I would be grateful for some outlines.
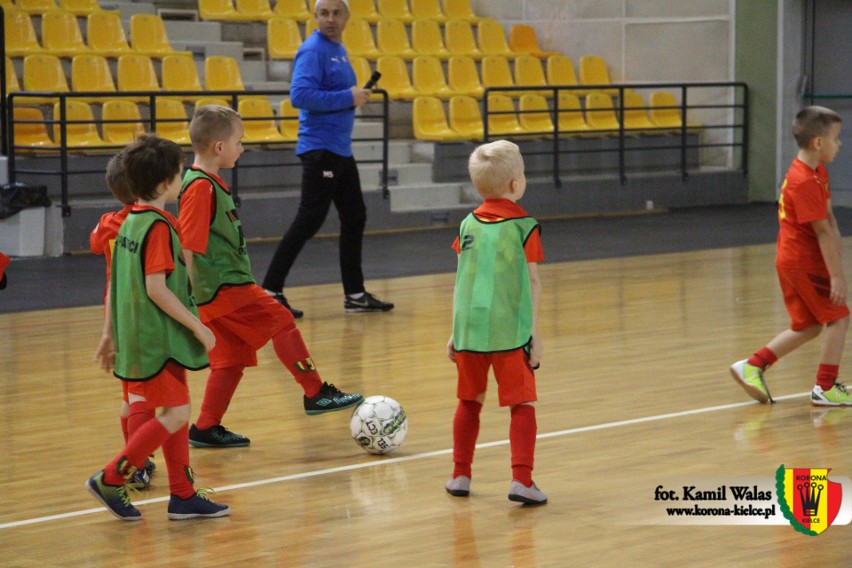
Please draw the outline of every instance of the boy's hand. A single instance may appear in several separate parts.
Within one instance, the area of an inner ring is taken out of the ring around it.
[[[539,368],[543,352],[543,342],[537,335],[533,335],[531,339],[529,357],[528,357],[530,366],[534,369],[538,369]]]
[[[103,335],[95,353],[95,359],[104,371],[109,372],[114,367],[115,355],[114,343],[112,337],[108,335]]]
[[[844,305],[847,300],[847,284],[844,276],[840,276],[831,278],[831,284],[830,299],[834,305]]]
[[[454,363],[456,362],[455,356],[456,352],[454,348],[453,340],[453,336],[451,335],[448,342],[447,347],[447,355],[450,361]]]
[[[207,352],[211,351],[215,347],[216,341],[215,336],[211,330],[202,324],[199,324],[199,327],[193,332],[195,336],[204,346]]]

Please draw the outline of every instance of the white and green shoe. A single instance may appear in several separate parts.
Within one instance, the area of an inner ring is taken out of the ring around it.
[[[750,396],[761,403],[774,403],[766,385],[763,375],[763,370],[758,367],[747,364],[747,359],[736,362],[731,366],[730,371],[732,376],[743,388]]]
[[[823,390],[819,385],[815,385],[811,394],[811,404],[818,406],[852,406],[852,393],[847,392],[846,386],[836,381],[830,390]]]

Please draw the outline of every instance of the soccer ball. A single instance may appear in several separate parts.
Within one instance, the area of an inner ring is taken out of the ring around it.
[[[394,399],[384,396],[372,396],[365,399],[353,412],[350,422],[350,428],[352,436],[356,443],[369,453],[376,454],[385,454],[391,452],[401,445],[406,436],[408,428],[407,416],[400,404]]]

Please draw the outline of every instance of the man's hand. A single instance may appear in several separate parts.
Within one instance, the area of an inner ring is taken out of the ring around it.
[[[354,85],[350,90],[351,90],[353,97],[353,104],[356,108],[362,106],[368,102],[370,97],[372,94],[372,90],[366,89],[362,89]]]

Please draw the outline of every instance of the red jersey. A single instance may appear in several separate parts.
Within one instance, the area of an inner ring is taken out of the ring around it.
[[[480,221],[493,222],[508,219],[528,217],[528,213],[517,203],[504,198],[486,199],[482,205],[472,212]],[[531,233],[524,246],[527,263],[542,262],[544,258],[539,227]],[[457,235],[452,247],[456,252],[460,253],[459,238]]]
[[[96,226],[90,234],[90,248],[93,254],[105,255],[107,283],[110,277],[112,251],[115,239],[118,233],[120,227],[133,207],[132,205],[125,205],[120,211],[110,212],[103,215]]]
[[[821,163],[814,169],[796,157],[789,168],[782,186],[778,212],[780,226],[777,244],[776,266],[804,270],[825,269],[825,264],[812,223],[816,221],[828,219],[828,211],[831,195],[827,170]]]
[[[173,255],[170,228],[164,223],[158,222],[153,225],[146,238],[143,246],[145,250],[144,267],[145,275],[155,274],[161,272],[171,273],[175,267]],[[178,220],[168,212],[144,205],[133,205],[132,210],[139,211],[153,209],[166,217],[178,233],[179,239],[181,234]]]

